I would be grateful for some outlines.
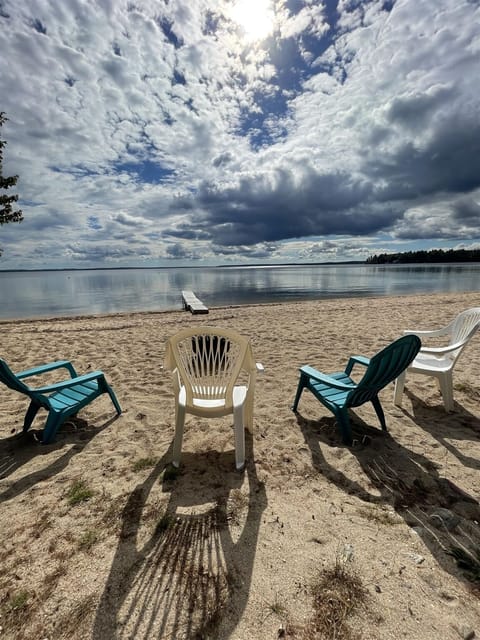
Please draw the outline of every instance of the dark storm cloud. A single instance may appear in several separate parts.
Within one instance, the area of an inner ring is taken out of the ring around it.
[[[392,208],[375,209],[371,201],[372,187],[368,182],[341,172],[327,175],[318,174],[311,170],[304,172],[300,180],[287,170],[279,170],[273,174],[242,179],[237,186],[225,189],[209,184],[202,185],[193,204],[189,201],[188,209],[200,212],[192,214],[190,221],[174,229],[168,229],[165,234],[185,238],[209,238],[218,245],[234,246],[254,244],[259,241],[270,242],[305,236],[340,234],[370,234],[392,225]]]
[[[454,218],[459,222],[471,225],[475,225],[480,228],[480,202],[468,197],[460,199],[457,203],[454,204],[453,211]]]
[[[406,141],[390,152],[379,154],[374,150],[368,155],[363,168],[366,174],[386,185],[378,189],[377,196],[379,201],[400,200],[408,200],[438,193],[457,193],[468,192],[480,187],[480,121],[450,118],[432,133],[428,141],[416,144],[414,140]]]

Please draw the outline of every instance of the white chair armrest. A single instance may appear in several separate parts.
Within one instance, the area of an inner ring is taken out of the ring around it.
[[[406,335],[416,335],[420,337],[438,337],[448,335],[450,334],[450,327],[447,327],[436,330],[405,330],[404,333]]]
[[[422,347],[420,351],[422,353],[440,356],[457,350],[465,345],[469,341],[470,335],[467,338],[454,344],[442,347]]]

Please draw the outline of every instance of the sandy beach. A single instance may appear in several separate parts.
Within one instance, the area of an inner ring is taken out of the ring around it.
[[[480,305],[478,293],[362,298],[211,309],[208,315],[194,316],[185,311],[1,322],[2,356],[15,372],[58,359],[71,360],[80,374],[101,368],[114,389],[124,412],[118,418],[107,395],[96,400],[61,428],[54,443],[42,446],[36,437],[44,424],[46,412],[40,412],[26,437],[21,432],[28,399],[2,386],[0,397],[0,500],[1,508],[0,639],[215,639],[248,640],[337,638],[439,640],[480,637],[480,331],[474,338],[454,369],[455,411],[447,415],[434,379],[408,375],[402,408],[393,406],[393,384],[380,393],[389,433],[382,432],[372,405],[364,405],[351,414],[358,446],[344,447],[332,415],[306,391],[296,416],[291,410],[300,366],[307,364],[327,373],[342,370],[351,354],[371,356],[408,329],[441,328],[463,309]],[[174,404],[170,373],[163,367],[166,339],[184,327],[198,325],[228,326],[251,339],[255,359],[263,363],[266,372],[257,378],[253,432],[246,435],[247,463],[244,472],[235,472],[232,417],[209,420],[187,416],[181,469],[175,474],[169,465],[174,428]],[[455,547],[479,558],[469,566],[460,566],[452,551]]]

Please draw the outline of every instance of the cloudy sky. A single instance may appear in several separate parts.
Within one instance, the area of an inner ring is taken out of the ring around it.
[[[432,248],[480,248],[480,0],[61,0],[0,0],[0,109],[9,117],[0,134],[8,143],[4,151],[3,175],[20,174],[16,189],[25,221],[0,227],[1,268],[194,265],[362,260],[374,253]]]

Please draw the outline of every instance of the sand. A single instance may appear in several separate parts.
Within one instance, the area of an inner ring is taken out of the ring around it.
[[[101,368],[117,394],[124,413],[118,418],[108,397],[103,395],[61,428],[53,445],[41,445],[37,438],[46,417],[41,411],[26,438],[21,431],[28,399],[2,386],[0,398],[0,497],[1,511],[0,638],[151,639],[216,638],[238,640],[285,638],[336,638],[446,640],[480,636],[479,586],[448,552],[459,546],[474,554],[480,550],[480,381],[480,333],[475,336],[455,369],[455,412],[446,414],[435,381],[423,376],[408,376],[402,409],[392,405],[393,384],[380,393],[389,431],[381,432],[372,405],[365,405],[351,413],[358,444],[351,448],[343,446],[333,418],[307,391],[301,399],[298,416],[291,411],[300,366],[307,363],[326,373],[343,369],[350,354],[372,355],[408,329],[441,327],[466,308],[480,305],[479,294],[463,294],[346,299],[212,309],[208,315],[194,316],[185,311],[1,322],[2,356],[15,372],[57,359],[72,360],[80,374]],[[263,363],[266,372],[257,379],[253,433],[247,433],[247,464],[244,473],[235,471],[231,417],[209,420],[187,416],[181,470],[175,476],[169,466],[174,426],[174,406],[170,373],[163,368],[166,339],[180,328],[205,324],[231,327],[251,338],[255,359]],[[344,597],[343,621],[327,619],[340,610],[338,578],[356,589],[356,595]],[[320,583],[325,575],[332,591],[326,597]],[[442,523],[447,508],[450,530]]]

